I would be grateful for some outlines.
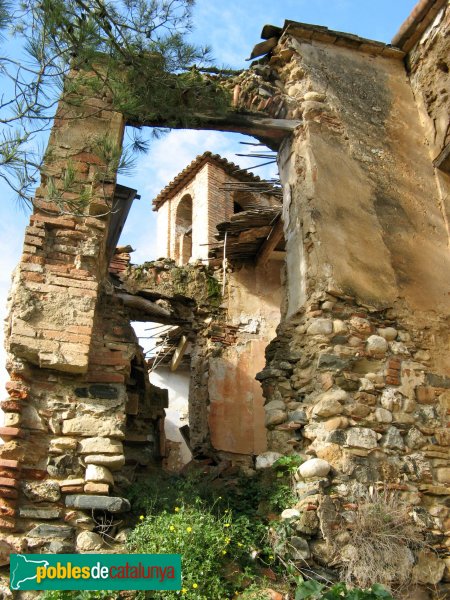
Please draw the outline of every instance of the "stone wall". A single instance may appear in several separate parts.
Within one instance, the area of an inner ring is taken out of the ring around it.
[[[429,25],[425,27],[420,23],[413,24],[401,42],[411,48],[407,58],[407,69],[425,132],[431,158],[436,169],[435,173],[440,197],[441,208],[446,224],[448,235],[450,240],[450,99],[449,70],[450,34],[450,7],[448,3],[436,2],[428,19],[424,20]]]
[[[450,7],[447,2],[438,11],[437,8],[429,25],[422,33],[409,52],[407,59],[407,68],[411,83],[423,122],[433,162],[437,158],[450,142],[449,110],[450,106],[449,93],[449,58],[450,44],[449,39],[450,17]],[[411,31],[410,38],[415,34]]]
[[[169,259],[131,268],[120,277],[128,292],[138,293],[142,289],[147,294],[158,294],[167,299],[188,300],[192,303],[192,319],[183,323],[184,333],[191,340],[189,398],[185,399],[189,406],[189,422],[191,447],[195,455],[215,455],[252,464],[252,457],[266,450],[266,435],[261,388],[254,376],[264,365],[264,349],[273,336],[280,317],[282,263],[275,259],[259,266],[252,264],[228,264],[224,297],[220,292],[222,269],[199,264],[178,267]]]
[[[292,138],[285,141],[278,157],[285,191],[284,210],[287,268],[285,312],[277,335],[266,350],[267,365],[257,376],[263,387],[269,425],[268,444],[271,451],[324,459],[331,470],[321,484],[319,472],[305,475],[298,485],[300,521],[308,511],[318,511],[314,527],[308,530],[296,523],[313,552],[307,556],[323,564],[323,548],[313,540],[326,539],[325,530],[338,524],[352,503],[355,511],[364,489],[372,486],[396,490],[428,531],[428,541],[438,554],[429,554],[414,575],[416,581],[430,585],[449,580],[448,560],[449,530],[448,486],[450,482],[448,429],[450,370],[448,351],[450,306],[445,274],[449,269],[446,222],[440,206],[440,191],[424,140],[425,134],[400,55],[386,56],[344,44],[317,39],[296,27],[282,36],[272,58],[288,56],[278,73],[302,114],[303,124]],[[332,486],[333,517],[325,519],[320,507],[329,503],[328,486]]]
[[[143,293],[162,303],[169,312],[167,323],[180,326],[191,344],[189,394],[189,421],[191,449],[197,455],[210,450],[210,439],[207,418],[208,394],[208,356],[214,345],[211,338],[216,327],[220,328],[224,321],[224,310],[220,307],[221,295],[219,291],[218,271],[201,263],[177,266],[172,259],[162,259],[138,265],[133,265],[120,275],[122,286],[127,293],[136,294]],[[133,315],[141,320],[154,320],[150,314],[146,319],[145,314]]]
[[[110,217],[114,207],[115,174],[101,148],[106,134],[111,145],[120,149],[124,125],[122,117],[109,109],[108,102],[85,98],[81,105],[67,98],[59,106],[47,153],[47,160],[25,238],[24,251],[14,277],[7,326],[9,382],[7,386],[8,398],[1,403],[6,425],[0,429],[4,443],[0,448],[0,529],[2,533],[2,557],[11,550],[23,552],[67,552],[100,549],[103,543],[97,534],[87,537],[83,531],[97,530],[105,510],[111,514],[128,510],[129,502],[121,497],[122,490],[129,485],[129,471],[146,460],[157,461],[160,455],[159,422],[163,417],[164,395],[145,381],[144,360],[130,323],[129,315],[107,278],[107,236]],[[62,203],[69,214],[61,214]]]

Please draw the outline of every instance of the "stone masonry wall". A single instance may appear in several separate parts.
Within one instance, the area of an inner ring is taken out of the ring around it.
[[[450,7],[448,3],[438,13],[433,21],[410,51],[407,58],[407,67],[412,87],[421,113],[432,158],[434,161],[446,146],[450,143],[449,100],[450,89],[449,85],[450,15]]]
[[[183,331],[192,344],[190,364],[189,402],[189,420],[191,448],[196,455],[210,451],[210,438],[207,419],[208,393],[208,356],[214,349],[216,344],[212,339],[217,328],[220,329],[224,321],[224,310],[220,308],[221,298],[217,273],[211,267],[198,263],[178,267],[172,259],[163,259],[136,266],[132,266],[120,275],[123,287],[129,293],[138,294],[142,291],[159,299],[171,313],[170,321],[183,327]]]
[[[103,547],[103,539],[94,532],[105,515],[128,510],[129,502],[121,497],[121,491],[128,485],[123,444],[140,444],[140,455],[160,456],[159,421],[163,416],[164,397],[136,376],[144,361],[129,321],[129,315],[107,280],[106,241],[116,179],[99,147],[105,135],[120,149],[124,126],[122,117],[108,108],[108,102],[85,98],[81,105],[70,105],[70,98],[59,106],[47,153],[47,161],[35,201],[35,208],[25,235],[24,251],[16,271],[10,298],[10,312],[7,325],[9,382],[7,386],[8,398],[1,403],[6,425],[0,429],[4,443],[0,448],[0,523],[2,557],[10,552],[64,552],[96,550]],[[59,201],[75,201],[88,197],[88,205],[76,214],[61,214]],[[146,438],[136,439],[136,430],[146,427]],[[138,464],[136,458],[126,456],[128,464]]]
[[[325,293],[279,326],[278,335],[266,350],[267,367],[256,376],[261,381],[266,399],[266,420],[269,425],[268,444],[275,457],[294,452],[306,461],[296,484],[298,500],[293,513],[289,513],[296,536],[302,539],[298,558],[306,559],[313,569],[337,563],[352,546],[351,533],[352,514],[371,489],[388,490],[409,506],[409,513],[419,529],[425,532],[427,548],[410,561],[411,581],[428,586],[449,580],[448,541],[449,524],[448,495],[450,473],[448,456],[449,438],[448,420],[450,378],[434,373],[430,368],[431,352],[420,327],[403,328],[391,310],[371,311],[357,303],[354,298]],[[349,534],[342,535],[343,523],[348,523]]]
[[[450,240],[450,91],[449,74],[450,62],[449,58],[450,48],[450,6],[448,2],[437,13],[432,21],[409,52],[407,58],[407,69],[425,132],[431,158],[436,168],[435,173],[440,196],[441,208],[446,223],[448,235]]]
[[[192,345],[190,357],[189,422],[191,448],[196,456],[215,454],[243,464],[252,464],[253,456],[266,450],[266,435],[261,388],[254,378],[256,373],[264,364],[264,348],[273,336],[280,317],[281,289],[280,274],[282,263],[275,259],[257,267],[253,264],[230,264],[227,269],[225,292],[224,298],[220,291],[221,270],[200,264],[177,267],[169,258],[133,267],[121,275],[122,283],[128,292],[138,293],[142,290],[147,294],[158,294],[167,300],[189,300],[192,308],[191,318],[181,324]]]
[[[440,194],[424,139],[425,135],[400,56],[385,56],[314,39],[288,30],[274,51],[273,58],[287,56],[278,73],[302,114],[303,124],[292,139],[285,141],[278,158],[285,192],[284,210],[287,268],[285,312],[277,336],[266,350],[267,367],[257,375],[264,389],[269,449],[281,454],[296,452],[304,457],[325,459],[328,468],[299,477],[297,515],[294,525],[307,548],[301,557],[329,565],[332,557],[328,533],[356,507],[369,486],[393,489],[411,506],[411,515],[428,533],[428,542],[435,552],[427,551],[411,562],[412,580],[428,585],[450,580],[448,486],[450,482],[448,420],[449,410],[450,368],[448,352],[450,306],[445,274],[449,272],[446,224],[440,206]],[[313,511],[318,518],[307,518]]]

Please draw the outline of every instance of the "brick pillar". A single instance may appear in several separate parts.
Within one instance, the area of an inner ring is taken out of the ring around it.
[[[38,551],[43,547],[52,552],[73,551],[73,537],[80,518],[68,508],[82,506],[79,500],[67,501],[63,493],[84,491],[89,478],[85,469],[90,462],[89,472],[97,471],[91,480],[106,484],[90,491],[106,493],[113,479],[107,466],[123,464],[122,438],[125,418],[125,375],[117,375],[118,370],[129,371],[130,351],[102,345],[101,358],[107,368],[96,378],[95,354],[92,343],[97,321],[96,314],[101,285],[107,271],[105,247],[115,188],[115,173],[105,147],[121,148],[124,126],[123,116],[111,110],[108,101],[84,97],[81,103],[70,103],[70,97],[60,102],[51,135],[29,225],[26,230],[23,253],[15,274],[10,296],[7,329],[8,370],[11,380],[7,385],[9,398],[1,403],[6,425],[0,429],[4,444],[0,449],[0,529],[10,533],[9,541],[16,550]],[[87,200],[83,215],[66,205],[62,213],[58,201],[77,202],[81,197]],[[73,427],[73,423],[79,420],[87,426],[82,432]],[[96,465],[95,455],[101,452],[102,465]],[[119,382],[115,387],[109,387],[104,383]],[[111,369],[115,371],[108,379],[106,372]],[[92,459],[85,460],[88,451]]]
[[[124,130],[123,116],[108,109],[108,103],[87,98],[81,107],[60,102],[46,153],[47,160],[42,171],[41,185],[36,192],[34,213],[26,230],[23,254],[16,272],[10,303],[11,307],[8,330],[8,350],[17,357],[33,364],[66,372],[82,373],[87,371],[89,349],[99,283],[106,272],[105,242],[115,186],[115,175],[109,172],[100,148],[101,142],[107,135],[109,142],[120,149]],[[57,205],[58,199],[70,203],[76,202],[84,196],[89,200],[84,216],[74,216],[75,208],[70,204],[64,205],[64,215]],[[62,191],[51,196],[54,187]]]

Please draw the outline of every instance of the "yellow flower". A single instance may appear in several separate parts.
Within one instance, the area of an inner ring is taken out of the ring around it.
[[[230,527],[230,523],[226,523],[225,522],[224,527]]]
[[[225,543],[228,544],[229,544],[231,540],[229,540],[231,539],[227,537],[226,539],[225,537]]]
[[[169,528],[170,531],[174,531],[175,529],[175,528],[172,524]]]
[[[198,587],[198,584],[197,583],[193,583],[192,587],[195,589],[199,588]]]
[[[272,556],[271,554],[269,557],[270,560],[273,560],[274,558],[273,554]]]
[[[186,528],[186,530],[188,533],[192,532],[192,526],[191,528],[190,526]]]
[[[228,552],[226,550],[222,550],[222,554],[224,555]]]
[[[181,592],[182,594],[186,594],[187,593],[187,589],[186,588],[182,588]]]
[[[139,519],[141,520],[141,521],[145,519],[144,515],[140,515]]]
[[[180,510],[180,509],[178,506],[174,508],[174,510],[175,512],[179,512]]]
[[[243,547],[243,544],[239,542],[237,543],[238,547]]]

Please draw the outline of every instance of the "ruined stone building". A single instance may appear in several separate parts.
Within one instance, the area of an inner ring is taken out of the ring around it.
[[[385,485],[409,503],[416,519],[428,529],[430,547],[417,557],[412,577],[448,592],[450,579],[449,448],[450,375],[449,202],[450,178],[449,77],[450,7],[446,0],[422,0],[390,45],[288,20],[283,27],[265,26],[252,56],[259,60],[239,75],[220,81],[231,97],[228,117],[195,125],[251,134],[277,151],[284,201],[262,192],[255,207],[247,189],[233,183],[252,183],[252,177],[237,178],[225,160],[205,153],[180,174],[154,201],[159,215],[161,260],[130,267],[126,256],[113,252],[135,191],[116,185],[114,176],[107,172],[91,136],[107,133],[120,145],[127,116],[108,110],[108,99],[85,98],[82,107],[60,103],[50,141],[54,157],[43,173],[11,292],[8,328],[8,398],[1,403],[7,419],[0,431],[0,527],[8,547],[33,552],[83,550],[79,532],[93,527],[92,509],[117,515],[129,507],[122,495],[133,475],[159,465],[166,455],[163,422],[168,393],[149,383],[146,361],[129,321],[135,320],[173,325],[171,366],[190,360],[188,443],[194,456],[233,461],[247,468],[264,466],[277,456],[294,452],[326,461],[328,468],[309,475],[298,487],[298,510],[315,514],[305,532],[305,560],[326,562],[334,522],[360,491],[372,485]],[[93,196],[85,216],[61,216],[46,191],[49,177],[60,178],[69,160],[73,164],[80,191],[89,184]]]
[[[282,261],[284,257],[284,243],[281,224],[281,202],[279,190],[217,155],[206,152],[199,156],[159,193],[152,204],[158,213],[158,255],[172,259],[180,266],[199,261],[214,267],[219,283],[210,278],[207,303],[217,314],[218,321],[211,333],[211,339],[219,346],[226,345],[216,356],[206,357],[194,341],[195,358],[191,355],[192,343],[188,349],[189,332],[180,328],[170,333],[173,350],[164,351],[164,360],[154,372],[160,386],[170,389],[176,384],[187,392],[192,371],[199,369],[208,371],[208,382],[200,401],[198,386],[192,393],[191,404],[200,402],[201,420],[208,427],[201,435],[208,436],[213,450],[251,457],[266,450],[262,389],[254,377],[264,366],[264,349],[273,337],[280,318]],[[172,341],[178,341],[189,359],[181,377],[179,367],[175,376],[173,359],[175,345]],[[191,426],[195,432],[197,419],[191,407]],[[185,392],[186,413],[189,395]],[[184,272],[174,268],[171,272],[177,274]],[[194,274],[199,268],[194,266],[191,270]]]

